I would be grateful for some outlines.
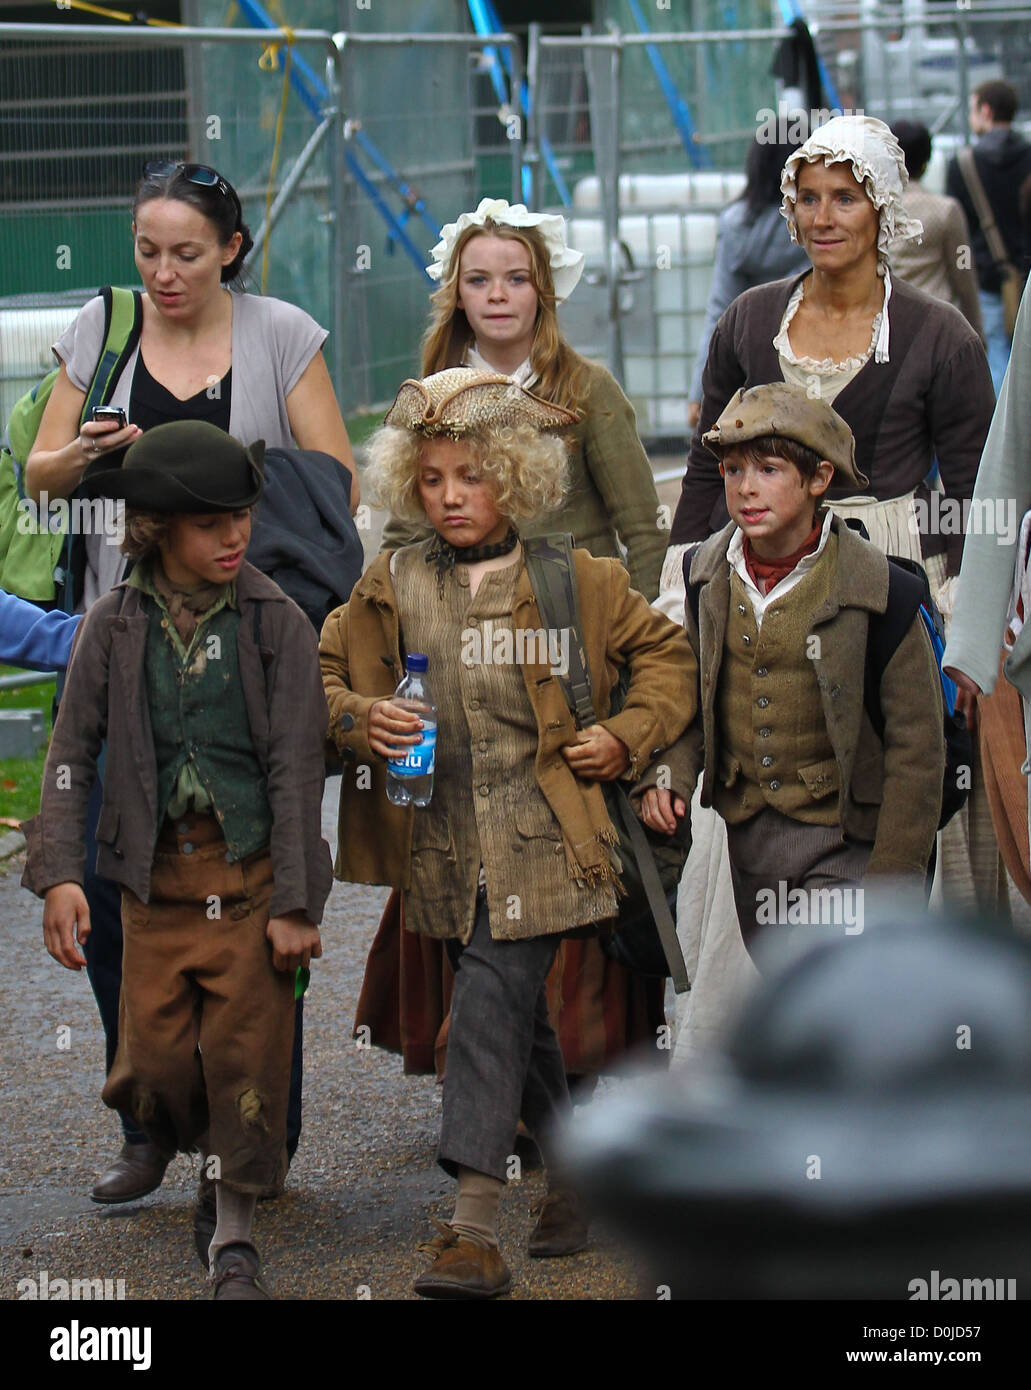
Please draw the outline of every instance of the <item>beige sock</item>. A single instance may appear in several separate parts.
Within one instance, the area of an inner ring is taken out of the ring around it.
[[[470,1168],[458,1167],[458,1192],[451,1227],[462,1237],[484,1248],[498,1248],[497,1224],[499,1201],[504,1182]]]
[[[215,1256],[220,1247],[236,1242],[252,1243],[252,1230],[257,1198],[255,1194],[242,1193],[226,1186],[221,1180],[215,1183],[217,1217],[215,1233],[209,1246],[209,1267],[213,1273]]]

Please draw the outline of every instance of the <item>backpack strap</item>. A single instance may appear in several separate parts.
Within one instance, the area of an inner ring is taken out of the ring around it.
[[[142,325],[142,297],[139,291],[131,291],[117,287],[105,286],[99,292],[104,304],[105,316],[105,330],[101,354],[83,405],[81,421],[89,419],[94,407],[108,403],[120,376],[139,341]]]
[[[699,624],[699,615],[700,593],[702,585],[700,581],[692,582],[690,578],[690,570],[693,559],[701,544],[700,542],[687,547],[682,557],[682,564],[686,598],[686,603],[690,610],[697,632]]]
[[[583,643],[573,549],[573,537],[565,532],[523,540],[524,556],[539,612],[546,626],[556,632],[568,630],[570,636],[569,667],[567,675],[559,676],[567,701],[581,729],[598,722],[593,705],[591,679]]]
[[[569,670],[566,677],[559,676],[568,703],[582,729],[597,722],[592,699],[592,682],[583,644],[573,553],[573,537],[567,533],[523,540],[525,561],[541,618],[548,627],[557,631],[570,630]],[[625,787],[617,780],[606,784],[611,794],[606,799],[607,808],[632,848],[675,989],[679,994],[689,988],[687,968],[653,853],[642,825],[630,803]]]
[[[997,223],[994,212],[988,199],[977,167],[973,151],[969,146],[963,146],[957,152],[957,165],[974,205],[983,235],[996,268],[1003,277],[1010,272],[1017,274]]]
[[[885,670],[921,608],[925,596],[926,578],[923,582],[917,575],[889,558],[889,582],[887,606],[883,614],[872,613],[869,618],[864,675],[864,705],[878,738],[883,738],[884,720],[880,699],[880,684]]]
[[[104,303],[105,327],[102,349],[80,416],[80,425],[90,418],[94,407],[108,403],[122,374],[139,342],[142,328],[142,296],[140,292],[106,285],[98,292]],[[56,572],[61,607],[68,612],[73,612],[83,580],[85,565],[85,552],[81,537],[69,529],[63,549],[60,570]]]

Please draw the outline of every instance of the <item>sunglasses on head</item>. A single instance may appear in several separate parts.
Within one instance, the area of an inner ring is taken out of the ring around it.
[[[170,177],[180,173],[184,181],[206,188],[217,188],[222,196],[230,198],[235,205],[238,222],[242,220],[242,210],[239,199],[231,185],[225,180],[211,167],[200,164],[158,160],[148,162],[144,167],[144,178],[157,178]]]

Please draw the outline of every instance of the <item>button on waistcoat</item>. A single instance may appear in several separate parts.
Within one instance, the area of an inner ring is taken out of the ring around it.
[[[210,796],[233,860],[242,858],[268,844],[271,832],[271,815],[264,776],[252,742],[238,664],[237,641],[240,614],[227,605],[202,623],[185,659],[164,630],[161,610],[147,597],[149,620],[146,653],[146,686],[157,765],[159,816],[163,819],[176,782],[189,761]]]
[[[811,632],[811,616],[827,599],[837,559],[837,539],[832,533],[817,564],[793,589],[766,609],[760,630],[743,580],[735,570],[731,575],[729,607],[716,703],[721,755],[714,796],[715,809],[730,823],[741,823],[768,805],[799,821],[829,825],[837,822],[840,778],[826,725],[813,657],[818,652],[819,632]]]

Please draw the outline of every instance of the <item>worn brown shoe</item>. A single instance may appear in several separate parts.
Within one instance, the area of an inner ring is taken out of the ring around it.
[[[440,1235],[419,1246],[420,1250],[436,1256],[433,1265],[417,1278],[413,1286],[415,1292],[426,1298],[475,1300],[492,1298],[508,1293],[511,1287],[511,1275],[497,1248],[482,1247],[460,1236],[448,1226],[436,1222]]]
[[[96,1183],[90,1194],[92,1201],[102,1204],[118,1204],[136,1200],[157,1189],[161,1184],[172,1155],[161,1150],[150,1141],[139,1143],[125,1142],[117,1158]]]
[[[571,1190],[558,1188],[549,1192],[532,1210],[539,1213],[537,1222],[528,1242],[528,1252],[531,1257],[546,1258],[568,1255],[582,1250],[588,1242],[588,1222],[577,1196]]]
[[[269,1300],[272,1296],[259,1278],[260,1262],[257,1251],[250,1243],[240,1241],[223,1246],[216,1252],[214,1273],[212,1280],[211,1299],[221,1301]]]

